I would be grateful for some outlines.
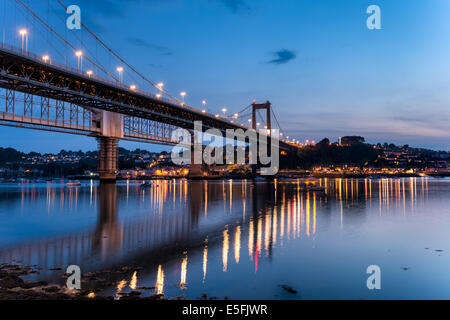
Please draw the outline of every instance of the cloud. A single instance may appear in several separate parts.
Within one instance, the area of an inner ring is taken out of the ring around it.
[[[237,14],[245,12],[250,10],[250,8],[244,0],[220,0],[233,14]]]
[[[287,63],[293,60],[297,57],[295,52],[285,49],[273,53],[277,57],[267,63],[273,64],[277,64],[278,65]]]
[[[151,43],[143,39],[139,38],[132,37],[127,39],[128,42],[132,45],[152,50],[158,52],[162,55],[171,55],[173,54],[170,50],[169,48]]]

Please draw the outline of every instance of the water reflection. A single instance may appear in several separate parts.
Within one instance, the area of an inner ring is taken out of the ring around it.
[[[132,260],[140,262],[145,266],[147,273],[153,275],[157,294],[163,294],[165,290],[165,267],[170,268],[170,261],[176,260],[180,289],[186,289],[190,273],[200,273],[192,277],[206,283],[209,270],[215,270],[219,262],[208,257],[211,251],[221,250],[221,272],[233,273],[233,265],[250,263],[254,274],[261,271],[263,259],[272,259],[276,249],[299,239],[310,241],[313,249],[318,237],[328,235],[320,232],[328,225],[337,225],[342,232],[348,224],[361,223],[363,217],[375,211],[380,218],[399,212],[404,216],[413,215],[418,206],[424,206],[429,197],[429,188],[449,187],[448,181],[439,183],[425,178],[337,180],[321,179],[316,182],[327,189],[327,196],[320,193],[302,191],[300,180],[275,181],[271,183],[254,183],[249,181],[189,182],[185,180],[155,181],[148,187],[143,187],[136,183],[126,182],[120,185],[88,183],[81,187],[69,188],[62,185],[43,184],[39,185],[0,186],[0,220],[7,226],[24,225],[46,216],[42,223],[47,226],[18,241],[14,241],[14,232],[0,239],[0,261],[5,262],[22,261],[26,264],[37,264],[45,268],[75,264],[80,265],[84,271],[96,270]],[[116,297],[128,286],[132,290],[137,290],[138,274],[135,270],[131,277],[119,281],[116,287]],[[4,215],[5,211],[11,212],[12,216]],[[190,266],[198,260],[198,267]],[[70,227],[74,221],[78,228]],[[54,226],[49,223],[53,220],[57,221]],[[196,284],[190,281],[189,288]]]

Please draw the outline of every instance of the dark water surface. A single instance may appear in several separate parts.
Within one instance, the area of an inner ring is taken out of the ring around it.
[[[99,185],[95,182],[88,182],[78,187],[69,187],[61,183],[38,183],[0,184],[0,262],[35,264],[47,269],[79,265],[83,272],[102,270],[131,263],[141,266],[117,281],[116,285],[99,294],[110,295],[131,291],[143,286],[156,288],[145,293],[163,293],[167,297],[184,296],[194,299],[205,293],[219,298],[250,299],[450,299],[450,179],[407,178],[403,179],[357,180],[321,180],[320,184],[331,188],[328,196],[300,192],[298,180],[280,180],[272,183],[244,181],[154,181],[150,187],[143,188],[134,182],[123,182],[116,185]],[[378,265],[381,269],[381,290],[367,290],[368,265]],[[61,279],[62,271],[43,270],[35,279]],[[279,285],[288,285],[299,293],[289,293]]]

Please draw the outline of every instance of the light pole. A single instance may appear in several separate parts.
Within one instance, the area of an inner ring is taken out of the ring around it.
[[[183,105],[185,104],[185,100],[186,92],[184,92],[184,91],[180,93],[181,97],[182,97]]]
[[[88,69],[87,74],[90,79],[93,74],[93,71],[91,70],[89,70]]]
[[[224,115],[225,118],[226,116],[227,109],[226,108],[222,108],[222,110],[221,110]]]
[[[123,78],[122,76],[124,69],[123,67],[119,67],[116,69],[119,74],[119,82],[121,85]]]
[[[79,51],[76,51],[75,55],[77,56],[78,62],[78,71],[81,71],[82,73],[83,68],[82,63],[83,65],[83,53],[80,49]]]
[[[159,82],[156,86],[160,92],[160,94],[159,92],[156,96],[159,100],[162,96],[164,84],[163,82]]]
[[[205,113],[206,113],[206,109],[207,101],[205,100],[202,101],[203,108],[202,112]]]
[[[51,60],[50,59],[49,55],[44,55],[42,58],[42,60],[46,63],[47,63]]]
[[[22,29],[18,31],[21,36],[22,40],[22,54],[24,54],[24,43],[25,45],[25,52],[27,55],[28,47],[28,33],[27,29]]]

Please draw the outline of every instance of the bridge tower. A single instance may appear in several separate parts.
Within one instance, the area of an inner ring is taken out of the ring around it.
[[[257,129],[256,122],[257,124],[256,118],[256,114],[257,110],[264,109],[266,110],[266,118],[267,130],[271,130],[271,104],[268,100],[266,103],[262,104],[257,104],[255,101],[252,105],[252,121],[253,129],[255,130]]]
[[[255,100],[252,105],[252,125],[254,130],[256,131],[257,129],[257,123],[256,116],[257,110],[265,109],[266,111],[266,123],[267,129],[265,130],[271,130],[271,104],[269,101],[265,101],[267,102],[262,104],[257,104]],[[252,168],[252,174],[255,178],[257,174],[258,165],[253,163]],[[268,150],[270,150],[270,146],[269,144]],[[270,140],[269,138],[269,142],[270,144]]]

